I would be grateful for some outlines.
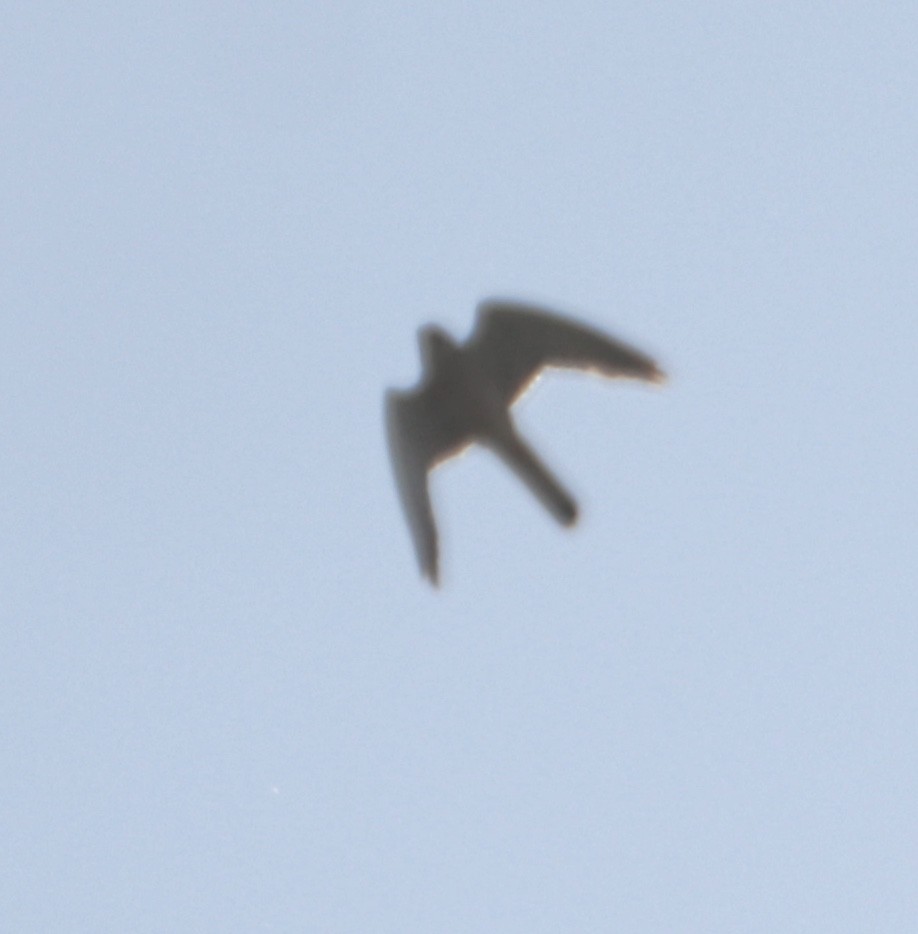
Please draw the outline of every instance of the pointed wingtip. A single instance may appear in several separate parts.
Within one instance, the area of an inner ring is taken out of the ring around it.
[[[653,383],[659,385],[667,384],[669,378],[667,373],[654,364],[648,378],[648,380]]]
[[[422,564],[421,569],[422,577],[427,580],[430,585],[435,589],[439,589],[440,585],[439,567],[439,563],[436,556]]]

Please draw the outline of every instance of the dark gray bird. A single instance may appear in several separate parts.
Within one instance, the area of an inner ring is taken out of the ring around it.
[[[546,366],[590,371],[606,377],[662,382],[666,376],[649,357],[588,327],[534,306],[489,299],[478,306],[476,327],[466,344],[460,346],[437,326],[427,326],[418,333],[424,372],[420,385],[408,392],[389,390],[386,395],[386,418],[390,454],[401,500],[414,542],[421,570],[435,586],[438,582],[438,554],[437,535],[428,488],[428,472],[477,441],[494,451],[510,466],[563,525],[573,525],[578,514],[575,502],[517,433],[508,411]]]

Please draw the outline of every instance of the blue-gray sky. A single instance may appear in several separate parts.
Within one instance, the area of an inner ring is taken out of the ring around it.
[[[918,920],[918,507],[914,418],[918,332],[918,11],[893,3],[336,3],[312,4],[11,4],[0,17],[3,86],[0,536],[0,695],[3,717],[1,912],[10,931],[175,932],[915,931]],[[583,505],[583,523],[565,533],[491,456],[476,452],[438,471],[432,485],[443,538],[443,590],[421,582],[390,476],[382,423],[382,392],[417,380],[416,327],[434,319],[462,338],[484,295],[535,299],[588,320],[654,354],[672,375],[665,390],[552,375],[517,409],[521,428]]]

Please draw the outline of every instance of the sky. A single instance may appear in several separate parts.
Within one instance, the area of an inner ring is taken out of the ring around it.
[[[2,92],[0,334],[0,730],[0,914],[10,932],[119,932],[910,932],[918,929],[918,496],[915,489],[918,316],[918,9],[897,3],[609,2],[141,3],[8,3],[0,17]],[[462,340],[488,295],[539,302],[634,343],[671,375],[662,389],[553,372],[514,410],[521,431],[582,505],[582,522],[564,531],[492,455],[476,450],[436,471],[431,482],[442,543],[442,588],[421,580],[391,475],[382,417],[383,393],[419,379],[417,328],[434,321]]]

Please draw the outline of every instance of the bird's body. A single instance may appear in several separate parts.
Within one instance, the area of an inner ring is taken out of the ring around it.
[[[390,451],[402,502],[412,531],[422,571],[435,584],[438,580],[438,554],[436,530],[429,498],[427,474],[429,470],[477,441],[494,451],[512,468],[561,523],[569,525],[576,521],[577,505],[517,433],[510,416],[510,407],[545,366],[560,366],[591,370],[607,376],[626,376],[660,382],[664,375],[648,357],[593,330],[531,306],[491,301],[479,305],[477,326],[470,340],[460,346],[436,326],[422,329],[420,339],[425,375],[417,389],[408,392],[388,391],[386,401]]]

